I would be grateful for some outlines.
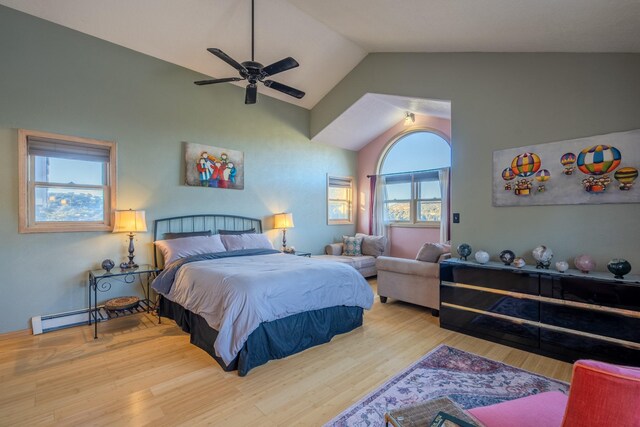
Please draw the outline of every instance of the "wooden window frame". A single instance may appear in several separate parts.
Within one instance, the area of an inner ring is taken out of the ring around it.
[[[345,225],[354,224],[354,193],[355,181],[353,177],[349,176],[339,176],[331,175],[327,174],[327,225]],[[330,210],[329,206],[331,201],[344,201],[344,199],[330,199],[329,196],[330,192],[329,190],[331,186],[330,183],[331,179],[347,180],[350,182],[349,199],[345,201],[347,201],[349,208],[349,220],[335,219],[330,219]]]
[[[387,205],[390,203],[409,203],[410,217],[408,221],[388,221],[388,224],[393,227],[416,227],[435,228],[440,227],[441,220],[439,221],[423,221],[418,219],[418,204],[421,202],[438,202],[442,203],[442,198],[438,199],[425,199],[417,197],[418,191],[418,185],[422,182],[439,182],[439,178],[427,179],[416,179],[415,173],[409,171],[406,175],[410,176],[410,182],[411,194],[411,199],[385,199],[383,202],[385,206],[385,213],[387,210]],[[396,175],[403,175],[402,172]]]
[[[103,231],[111,231],[113,227],[113,213],[116,207],[117,175],[116,161],[117,157],[117,150],[115,142],[30,130],[18,129],[18,155],[19,191],[19,233],[70,232]],[[36,223],[34,218],[35,184],[31,182],[30,171],[33,165],[29,164],[28,137],[36,137],[94,146],[109,148],[109,164],[106,170],[106,183],[102,186],[105,190],[104,205],[104,219],[100,222],[80,222],[72,221],[49,223]]]

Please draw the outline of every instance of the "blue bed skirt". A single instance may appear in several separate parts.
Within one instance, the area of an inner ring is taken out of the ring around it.
[[[238,370],[239,376],[244,376],[253,368],[264,364],[270,360],[283,358],[314,346],[328,342],[336,335],[348,332],[362,325],[363,321],[363,308],[357,307],[339,306],[305,312],[293,315],[270,322],[264,322],[254,331],[250,335],[236,358],[227,366],[215,353],[213,345],[218,334],[216,330],[210,327],[202,317],[161,296],[158,311],[160,316],[172,319],[186,332],[190,334],[190,342],[205,351],[215,359],[225,371]]]

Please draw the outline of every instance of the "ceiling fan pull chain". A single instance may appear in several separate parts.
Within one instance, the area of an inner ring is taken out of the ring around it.
[[[251,17],[252,36],[251,41],[251,55],[252,61],[255,61],[254,54],[254,39],[255,41],[254,32],[254,27],[255,29],[254,22],[254,0],[251,0],[251,12],[252,10]]]

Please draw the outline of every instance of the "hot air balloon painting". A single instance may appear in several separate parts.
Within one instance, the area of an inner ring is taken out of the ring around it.
[[[511,165],[511,169],[513,173],[520,177],[528,177],[532,175],[539,170],[541,164],[540,157],[534,153],[526,152],[521,154],[520,154],[513,159]]]
[[[537,188],[538,193],[539,192],[544,192],[546,189],[544,183],[545,181],[549,180],[550,176],[551,176],[550,172],[546,169],[541,169],[535,174],[535,179],[540,183]]]
[[[618,170],[614,173],[614,177],[620,184],[619,189],[623,191],[627,191],[631,189],[635,180],[638,176],[638,169],[631,167],[623,167]]]
[[[502,175],[503,180],[507,181],[504,185],[504,189],[508,191],[512,191],[512,186],[510,182],[509,181],[513,180],[516,176],[511,169],[512,168],[505,168],[502,172],[501,177]]]
[[[581,151],[577,158],[577,166],[580,171],[588,175],[603,175],[614,170],[614,169],[618,167],[621,161],[621,153],[616,147],[605,145],[596,145]]]
[[[606,191],[607,187],[611,180],[607,174],[619,166],[622,159],[621,152],[615,147],[607,145],[597,145],[583,149],[578,156],[576,163],[579,170],[585,174],[590,175],[588,178],[582,180],[582,184],[586,191],[590,193],[601,193]]]
[[[576,168],[574,165],[576,161],[577,157],[574,153],[569,152],[562,155],[560,161],[564,168],[562,172],[565,175],[572,175]]]
[[[640,129],[590,136],[568,140],[517,146],[493,151],[492,200],[494,206],[572,205],[581,204],[640,203]],[[480,171],[483,167],[474,162],[474,170]],[[529,133],[527,138],[533,135]]]

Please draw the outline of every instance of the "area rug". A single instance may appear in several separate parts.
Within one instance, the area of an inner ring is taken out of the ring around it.
[[[330,421],[326,426],[340,426],[361,427],[384,426],[384,413],[394,409],[412,405],[437,397],[447,396],[464,409],[488,405],[547,391],[558,391],[568,393],[569,384],[539,375],[444,345],[440,345],[409,367]]]

